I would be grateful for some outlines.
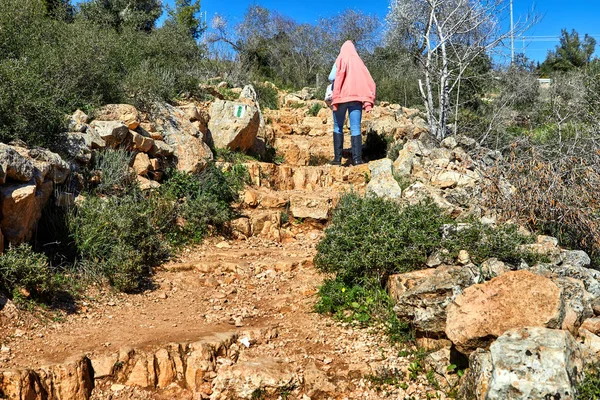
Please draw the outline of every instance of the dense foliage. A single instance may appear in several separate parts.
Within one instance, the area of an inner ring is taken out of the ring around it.
[[[205,78],[200,65],[204,57],[204,51],[190,34],[190,26],[178,22],[179,14],[175,15],[163,27],[157,28],[155,22],[162,12],[160,2],[153,0],[140,1],[124,0],[105,2],[97,0],[82,3],[77,11],[67,2],[57,3],[40,0],[0,0],[0,99],[0,140],[4,142],[14,139],[21,139],[31,145],[52,146],[65,126],[65,116],[78,108],[86,110],[102,104],[124,102],[142,106],[154,99],[171,99],[181,94],[198,92],[198,83]]]

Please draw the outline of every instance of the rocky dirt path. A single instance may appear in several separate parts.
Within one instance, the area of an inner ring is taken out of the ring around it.
[[[91,359],[127,348],[151,350],[166,343],[194,342],[214,333],[236,331],[242,335],[252,332],[253,336],[265,336],[267,340],[243,350],[240,359],[281,359],[303,377],[302,383],[291,391],[295,398],[310,394],[315,398],[337,397],[342,398],[378,398],[390,395],[423,395],[427,390],[422,379],[408,380],[409,357],[399,357],[399,348],[390,345],[384,336],[372,330],[354,328],[313,312],[317,289],[323,278],[312,265],[316,244],[323,232],[309,229],[300,241],[283,244],[255,237],[242,241],[222,241],[216,238],[200,246],[186,250],[178,259],[158,269],[155,276],[156,288],[138,295],[118,295],[103,292],[91,293],[76,312],[59,322],[50,322],[44,326],[16,328],[4,341],[4,351],[1,361],[2,369],[18,367],[34,368],[48,363],[59,363],[84,353]],[[150,391],[118,385],[111,388],[98,382],[94,398],[185,398],[192,395],[184,390]],[[403,370],[407,377],[406,390],[391,386],[379,392],[368,383],[365,376],[393,369]]]

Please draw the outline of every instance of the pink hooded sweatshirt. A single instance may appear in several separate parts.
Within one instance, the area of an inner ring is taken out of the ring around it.
[[[337,110],[337,105],[343,103],[358,101],[363,102],[363,107],[367,112],[373,107],[376,95],[376,85],[367,68],[358,54],[355,47],[351,41],[345,41],[336,60],[336,73],[332,99],[333,110]]]

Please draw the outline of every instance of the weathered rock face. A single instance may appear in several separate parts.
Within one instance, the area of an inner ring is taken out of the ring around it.
[[[161,141],[155,141],[150,151],[150,154],[157,155],[168,155],[170,150],[177,159],[177,168],[181,171],[193,173],[198,172],[205,168],[209,161],[213,159],[212,153],[209,147],[202,141],[200,132],[189,120],[189,119],[183,111],[167,104],[158,104],[155,108],[154,116],[157,127],[162,133],[165,142],[169,148],[165,148]]]
[[[34,177],[38,182],[42,182],[47,179],[59,184],[64,183],[70,173],[70,166],[57,154],[45,149],[41,148],[25,149],[27,148],[16,148],[16,150],[22,155],[28,158],[34,165]]]
[[[395,200],[400,199],[402,195],[402,191],[393,174],[392,161],[387,158],[386,158],[375,161],[369,162],[369,168],[371,172],[371,179],[367,186],[367,193],[371,193],[379,197],[391,200]]]
[[[53,188],[53,183],[49,181],[43,183],[39,188],[32,180],[28,183],[7,185],[0,187],[0,198],[2,214],[2,218],[0,225],[3,234],[6,240],[11,243],[17,244],[30,239],[34,228],[41,215],[43,207],[51,195]]]
[[[290,211],[295,218],[310,218],[324,220],[328,218],[329,211],[332,206],[332,202],[330,198],[311,195],[295,195],[290,197]]]
[[[110,121],[94,120],[90,126],[106,144],[108,146],[115,147],[122,143],[127,136],[129,132],[128,126],[123,123],[119,121]]]
[[[258,133],[260,122],[259,110],[254,106],[243,103],[218,100],[213,102],[210,108],[210,120],[208,127],[213,143],[216,148],[227,148],[233,150],[249,150],[253,145],[256,139]]]
[[[580,347],[569,332],[538,327],[509,330],[492,344],[489,352],[480,350],[472,355],[470,359],[471,367],[461,387],[461,398],[488,400],[562,399],[576,399],[574,385],[582,379],[583,363]]]
[[[418,331],[424,332],[433,337],[444,337],[446,329],[446,307],[466,288],[474,283],[475,276],[469,268],[458,266],[441,266],[434,269],[421,270],[390,276],[388,282],[388,290],[391,297],[395,302],[394,311],[402,319],[409,319]]]
[[[0,183],[4,183],[8,177],[9,178],[17,181],[26,182],[33,178],[34,170],[34,166],[32,162],[23,156],[12,147],[6,144],[0,143]]]
[[[560,328],[564,317],[561,289],[548,278],[538,276],[526,271],[506,272],[486,283],[470,286],[447,307],[446,334],[460,352],[468,354],[479,347],[487,347],[494,339],[510,329],[531,326],[538,326],[552,328]]]
[[[99,110],[97,111],[95,119],[103,121],[119,121],[126,125],[128,129],[135,130],[139,126],[140,120],[139,114],[137,110],[134,106],[126,104],[110,104],[104,106]]]
[[[250,399],[256,390],[263,390],[270,394],[275,394],[279,389],[289,387],[298,386],[300,382],[299,378],[291,364],[279,359],[271,358],[262,358],[241,361],[227,369],[222,369],[213,383],[213,393],[210,399],[225,398],[229,396],[240,399]]]

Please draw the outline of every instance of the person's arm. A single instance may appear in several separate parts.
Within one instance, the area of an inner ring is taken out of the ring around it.
[[[333,83],[336,77],[337,69],[336,64],[334,63],[330,73],[328,77],[328,80]]]

